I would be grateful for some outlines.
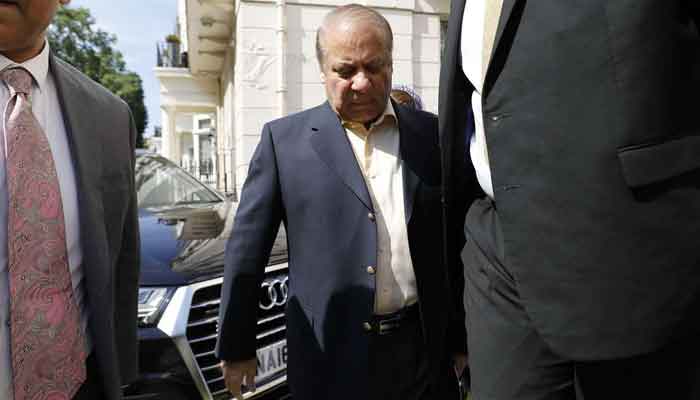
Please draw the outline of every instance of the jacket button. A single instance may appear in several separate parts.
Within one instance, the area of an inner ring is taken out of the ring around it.
[[[375,274],[375,272],[376,272],[374,267],[372,266],[368,266],[367,269],[367,273],[371,275]]]
[[[372,327],[370,323],[368,322],[364,322],[363,325],[363,329],[367,332],[368,332],[372,330]]]
[[[370,212],[369,214],[368,212],[368,217],[371,221],[375,221],[375,217],[376,218],[374,213]]]
[[[487,117],[488,120],[495,125],[500,123],[500,122],[509,115],[505,114],[492,114]]]

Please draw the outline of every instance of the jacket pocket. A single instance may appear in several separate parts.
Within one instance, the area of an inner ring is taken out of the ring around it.
[[[618,156],[625,181],[630,188],[636,188],[667,180],[692,171],[700,170],[700,135],[690,135],[658,143],[638,145],[625,147],[618,150]]]

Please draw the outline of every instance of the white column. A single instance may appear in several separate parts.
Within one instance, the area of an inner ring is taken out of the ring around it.
[[[192,162],[195,168],[199,168],[201,165],[201,160],[200,156],[201,152],[201,135],[197,134],[192,134],[193,146],[193,157]],[[198,172],[194,175],[199,179]]]
[[[236,112],[240,107],[240,99],[237,100],[235,89],[235,78],[233,72],[231,72],[226,83],[227,87],[226,91],[221,123],[217,128],[217,144],[219,151],[219,161],[221,180],[221,188],[230,193],[236,192],[235,180],[235,164],[233,160],[236,130]],[[232,45],[236,44],[232,40]],[[228,68],[234,68],[233,65]]]
[[[287,39],[286,6],[286,0],[276,0],[278,26],[277,33],[278,74],[277,98],[279,117],[284,117],[287,113],[287,104],[286,100],[287,88],[286,65]]]
[[[161,107],[162,133],[162,144],[161,155],[171,160],[175,160],[176,143],[175,142],[177,134],[176,131],[176,111],[174,107],[168,106]]]
[[[182,133],[177,131],[177,129],[174,129],[173,140],[173,152],[171,158],[172,161],[179,165],[181,164],[183,151]]]
[[[213,135],[208,139],[209,145],[209,155],[208,157],[211,163],[212,167],[211,173],[215,178],[215,182],[214,186],[219,189],[218,169],[217,150],[217,136],[216,132],[219,126],[218,124]]]
[[[223,95],[221,105],[217,107],[216,118],[216,127],[214,136],[212,139],[212,146],[211,150],[212,154],[213,168],[214,176],[217,176],[216,185],[217,189],[223,191],[224,187],[223,182],[223,173],[219,173],[224,170],[220,167],[222,152],[222,146],[223,136],[220,134],[225,130],[224,107],[227,105],[226,101],[227,91],[222,90]]]

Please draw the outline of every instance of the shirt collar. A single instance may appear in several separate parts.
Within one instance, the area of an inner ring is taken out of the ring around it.
[[[45,44],[42,50],[37,56],[22,63],[17,63],[13,61],[1,54],[0,55],[0,71],[10,67],[14,67],[18,66],[27,70],[33,78],[35,83],[40,91],[41,92],[46,83],[49,67],[49,58],[50,50],[48,41],[45,41]]]
[[[387,104],[383,112],[370,126],[369,130],[365,128],[364,124],[360,123],[360,122],[341,120],[342,126],[361,136],[365,137],[369,134],[371,130],[382,125],[386,123],[390,123],[395,124],[397,119],[391,100],[387,98]]]

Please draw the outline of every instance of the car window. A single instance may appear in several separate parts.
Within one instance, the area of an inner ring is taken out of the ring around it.
[[[283,225],[281,225],[271,251],[269,263],[272,264],[276,264],[288,261],[288,254],[286,233],[285,229]]]
[[[154,155],[136,155],[135,182],[139,208],[157,208],[191,204],[221,202],[221,198],[205,185],[195,179],[173,163],[162,157]]]

